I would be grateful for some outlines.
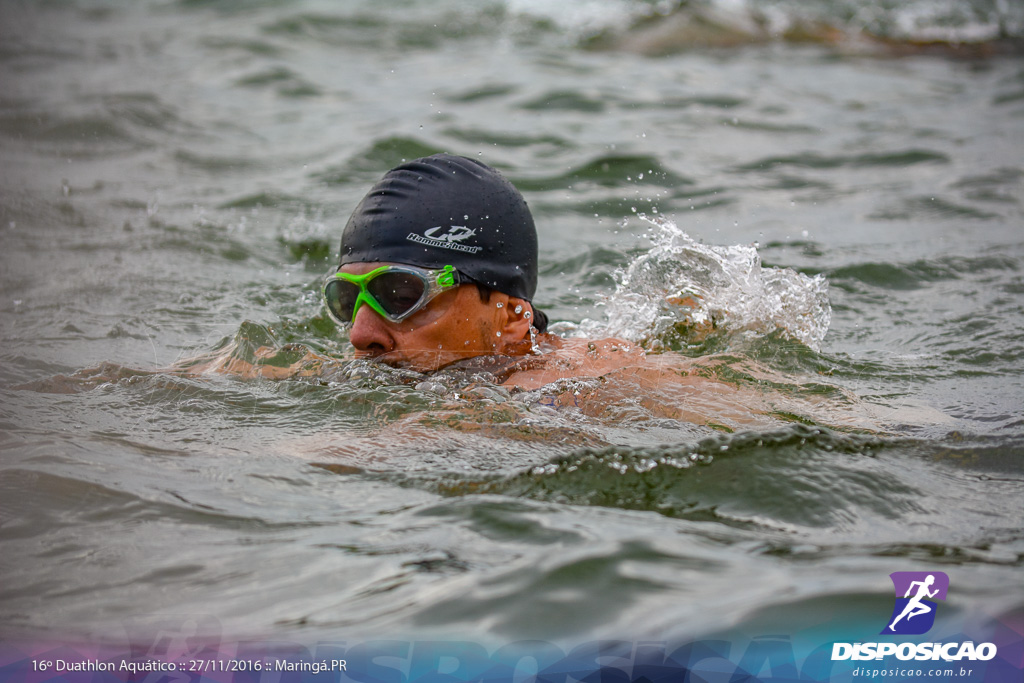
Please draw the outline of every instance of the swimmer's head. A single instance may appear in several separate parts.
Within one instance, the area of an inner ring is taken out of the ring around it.
[[[388,172],[357,205],[342,234],[339,265],[362,263],[392,263],[438,270],[453,265],[463,280],[531,303],[536,292],[538,253],[536,228],[528,206],[519,191],[493,168],[472,159],[446,154],[437,154],[402,164]],[[543,332],[547,324],[546,315],[534,308],[533,326]]]

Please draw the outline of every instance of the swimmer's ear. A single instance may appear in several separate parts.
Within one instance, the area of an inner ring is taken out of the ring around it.
[[[532,308],[528,301],[510,296],[504,306],[505,314],[502,338],[509,344],[520,342],[529,338],[529,332],[532,320]]]

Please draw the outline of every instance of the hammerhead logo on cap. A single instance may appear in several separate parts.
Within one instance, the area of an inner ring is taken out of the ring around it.
[[[430,229],[424,232],[424,236],[432,239],[436,239],[451,242],[460,242],[474,235],[476,231],[465,226],[453,226],[449,227],[449,232],[443,235],[438,235],[437,232],[441,230],[443,226],[438,226]]]
[[[476,234],[476,230],[463,226],[457,226],[453,225],[447,227],[447,231],[441,235],[440,231],[445,230],[445,226],[435,226],[424,231],[422,235],[410,232],[407,236],[407,240],[422,244],[474,254],[483,247],[463,245],[461,242]]]

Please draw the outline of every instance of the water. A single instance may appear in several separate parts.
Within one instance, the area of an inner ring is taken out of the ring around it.
[[[488,649],[529,638],[570,646],[596,638],[676,642],[722,634],[729,640],[783,633],[798,651],[842,638],[874,639],[892,608],[891,571],[944,571],[952,583],[931,639],[966,633],[998,639],[1024,609],[1024,420],[1024,232],[1022,6],[1009,2],[646,2],[349,2],[56,1],[0,4],[0,235],[0,448],[0,631],[7,642],[118,642],[188,622],[211,638],[360,643],[376,638],[471,640]],[[399,161],[438,151],[464,154],[497,166],[522,189],[536,216],[542,246],[539,303],[566,337],[612,333],[639,343],[651,354],[645,368],[566,380],[530,391],[505,388],[470,368],[424,377],[357,361],[321,309],[316,292],[348,214],[370,184]],[[336,359],[293,380],[181,376],[168,367],[209,353],[288,366],[308,347]]]

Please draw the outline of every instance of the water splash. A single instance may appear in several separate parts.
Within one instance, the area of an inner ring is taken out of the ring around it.
[[[325,221],[322,208],[311,212],[305,209],[290,219],[278,238],[289,250],[296,259],[328,260],[334,253],[334,226]]]
[[[649,236],[654,246],[617,274],[617,289],[605,302],[608,316],[606,323],[587,320],[570,332],[588,336],[613,336],[640,343],[650,350],[699,344],[709,337],[756,336],[778,333],[818,351],[830,324],[831,310],[828,298],[828,282],[822,275],[808,276],[787,268],[764,267],[755,245],[714,246],[698,243],[667,218],[641,216],[654,228]]]

